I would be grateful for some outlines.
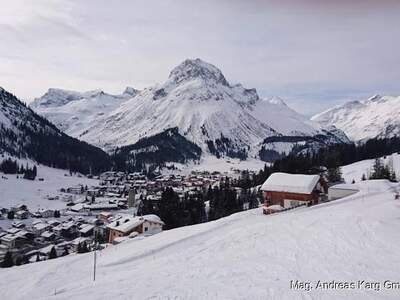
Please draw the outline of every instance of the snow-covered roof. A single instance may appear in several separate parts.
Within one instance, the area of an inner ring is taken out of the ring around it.
[[[144,223],[144,219],[140,217],[123,217],[109,224],[107,227],[111,229],[126,233],[134,229],[140,225]]]
[[[39,252],[45,254],[49,254],[51,251],[55,246],[52,244],[50,245],[49,245],[40,249],[39,248]]]
[[[89,238],[83,237],[78,237],[71,241],[71,244],[77,246],[77,245],[82,243],[85,242],[89,242],[90,240]]]
[[[42,237],[46,238],[50,238],[55,235],[54,234],[54,233],[49,231],[46,231],[42,233],[41,236]]]
[[[264,183],[261,188],[261,190],[266,191],[272,191],[285,192],[306,194],[310,194],[314,189],[316,185],[319,181],[320,177],[319,175],[307,175],[299,174],[277,173],[272,173],[269,177]]]
[[[94,226],[89,224],[85,224],[79,231],[82,233],[87,233],[94,229],[95,228]]]
[[[41,230],[45,229],[49,227],[49,224],[45,223],[38,223],[34,225],[33,228],[37,230]]]
[[[96,210],[101,209],[114,209],[118,208],[118,206],[117,204],[101,203],[97,203],[99,204],[84,205],[83,208],[88,209]]]
[[[143,218],[148,221],[150,222],[157,223],[162,224],[160,225],[165,225],[165,223],[161,220],[159,216],[152,214],[148,214],[150,215],[144,215]]]
[[[145,222],[146,221],[156,223],[162,225],[164,225],[164,223],[157,215],[151,214],[150,215],[146,215],[138,217],[129,216],[124,216],[115,221],[114,221],[107,226],[108,228],[120,231],[126,233],[133,230],[134,229]]]

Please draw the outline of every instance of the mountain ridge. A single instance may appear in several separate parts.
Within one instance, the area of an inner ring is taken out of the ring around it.
[[[313,136],[325,134],[327,130],[291,109],[278,97],[261,99],[255,89],[248,89],[239,84],[230,84],[220,70],[213,65],[198,59],[187,59],[173,69],[165,82],[144,89],[138,92],[132,97],[123,98],[118,105],[112,106],[107,112],[99,111],[100,116],[95,118],[90,122],[79,124],[82,117],[79,113],[80,107],[75,107],[74,110],[68,111],[73,105],[69,103],[62,106],[57,113],[54,108],[44,108],[37,111],[51,120],[67,133],[112,152],[116,148],[136,144],[141,138],[153,136],[172,128],[178,128],[180,134],[190,141],[198,145],[204,154],[230,156],[226,153],[247,153],[243,157],[258,157],[265,138],[272,136],[288,135],[301,136]],[[272,151],[282,152],[289,151],[293,145],[286,145],[282,148],[278,145],[268,145]],[[225,146],[219,148],[224,150],[220,153],[214,153],[218,143]],[[342,143],[344,138],[342,134],[335,142]],[[86,98],[73,104],[89,102]],[[63,119],[68,114],[76,119]],[[67,126],[62,123],[67,121]]]
[[[95,172],[107,169],[110,164],[109,156],[100,149],[71,137],[63,133],[51,122],[35,113],[32,109],[28,107],[15,96],[4,89],[0,87],[0,151],[2,155],[6,154],[19,158],[29,158],[37,162],[49,166],[87,173],[91,170]]]
[[[400,96],[387,96],[375,95],[367,99],[362,100],[350,101],[340,105],[335,106],[312,117],[311,120],[319,123],[323,126],[334,126],[342,130],[352,140],[357,142],[375,138],[388,138],[400,135],[400,121],[397,116],[400,112]]]

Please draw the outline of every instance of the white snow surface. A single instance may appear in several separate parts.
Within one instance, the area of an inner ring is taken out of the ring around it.
[[[81,92],[50,88],[47,93],[43,96],[34,100],[30,106],[37,113],[45,117],[55,124],[60,130],[73,137],[79,138],[95,124],[103,122],[111,112],[124,102],[138,93],[134,88],[127,87],[124,93],[120,95],[113,95],[107,94],[100,90]]]
[[[375,289],[320,290],[302,291],[290,290],[290,280],[310,281],[315,286],[318,280],[329,282],[333,280],[344,282],[363,280],[383,283],[384,280],[398,281],[400,265],[400,237],[398,230],[400,223],[400,201],[394,199],[394,190],[399,186],[380,180],[356,184],[360,192],[346,198],[308,208],[303,208],[267,216],[263,215],[260,209],[243,212],[212,222],[170,230],[144,239],[130,239],[119,245],[106,248],[97,255],[97,277],[93,283],[93,253],[82,254],[0,270],[0,285],[3,299],[203,299],[384,299],[398,299],[399,290]]]
[[[400,134],[400,121],[399,117],[400,109],[400,97],[376,95],[366,100],[358,101],[353,101],[340,105],[334,107],[312,117],[311,120],[319,123],[323,126],[334,126],[340,129],[351,139],[355,141],[361,141],[378,137],[392,137]]]
[[[178,127],[180,133],[207,152],[206,141],[220,139],[221,135],[230,139],[235,147],[248,149],[252,152],[257,153],[264,138],[277,135],[300,135],[311,136],[321,132],[321,126],[305,118],[290,108],[279,98],[260,99],[255,89],[246,89],[241,84],[230,85],[220,70],[214,66],[199,59],[188,59],[173,69],[165,83],[149,87],[126,99],[129,93],[125,93],[123,98],[111,100],[107,98],[107,106],[93,105],[101,100],[91,94],[89,98],[67,102],[62,99],[55,107],[47,104],[50,98],[47,94],[37,100],[31,107],[37,112],[48,118],[66,133],[107,150],[137,142],[141,138],[151,136],[170,128]]]
[[[355,182],[359,182],[364,174],[368,179],[372,171],[373,166],[375,159],[367,159],[369,160],[364,160],[353,163],[348,165],[342,166],[341,170],[342,172],[342,176],[346,183],[350,183],[354,180]],[[400,180],[400,154],[396,153],[391,154],[380,158],[383,164],[391,167],[395,172],[398,180]]]
[[[261,187],[261,190],[266,191],[280,191],[284,192],[295,193],[310,194],[313,190],[320,179],[319,175],[290,174],[286,173],[277,172],[270,175]]]
[[[23,179],[21,175],[17,179],[17,175],[13,175],[0,173],[0,207],[10,208],[8,207],[24,204],[33,212],[40,208],[57,209],[65,208],[66,203],[60,200],[48,200],[47,196],[55,196],[60,195],[59,188],[64,188],[80,184],[89,186],[98,185],[98,180],[85,178],[86,177],[70,176],[68,170],[56,169],[41,165],[37,165],[37,176],[35,181]],[[45,181],[39,181],[38,178],[43,178]],[[25,165],[23,160],[19,160],[19,162]],[[29,165],[32,167],[33,163],[29,161]],[[1,178],[1,176],[7,177],[7,179]]]

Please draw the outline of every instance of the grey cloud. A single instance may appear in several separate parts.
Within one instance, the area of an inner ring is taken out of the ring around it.
[[[265,1],[178,1],[174,0],[158,1],[122,1],[89,0],[85,1],[60,1],[43,12],[39,10],[24,23],[17,22],[0,25],[0,33],[6,46],[0,48],[0,85],[9,85],[17,95],[31,99],[41,94],[50,86],[74,89],[103,88],[112,92],[120,92],[126,84],[140,88],[165,80],[171,68],[186,58],[199,57],[218,66],[232,83],[240,82],[249,87],[256,87],[262,96],[277,95],[287,99],[292,106],[306,114],[311,114],[347,99],[363,97],[373,92],[395,94],[400,92],[397,82],[400,77],[400,62],[398,58],[400,43],[397,38],[400,34],[399,1],[374,1],[370,0],[334,1],[301,0]],[[35,67],[35,77],[28,71]]]

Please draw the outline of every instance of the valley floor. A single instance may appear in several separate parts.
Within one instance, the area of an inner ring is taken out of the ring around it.
[[[49,200],[45,197],[50,196],[54,197],[60,195],[59,189],[63,188],[70,187],[80,184],[89,186],[98,184],[99,180],[89,179],[85,177],[70,176],[68,170],[57,169],[48,167],[42,165],[38,165],[38,173],[37,177],[34,181],[23,179],[21,175],[17,179],[17,175],[0,173],[0,207],[9,207],[22,204],[27,205],[31,211],[35,211],[40,208],[51,209],[60,209],[65,208],[66,203],[60,200]],[[43,181],[39,181],[39,178],[43,178]]]
[[[367,181],[357,184],[361,191],[350,197],[308,208],[301,208],[280,214],[264,216],[259,209],[243,212],[213,222],[171,230],[140,240],[133,239],[116,246],[107,248],[98,253],[97,281],[93,282],[93,253],[72,255],[54,260],[0,270],[0,290],[4,299],[344,299],[399,299],[400,289],[392,290],[383,287],[384,280],[400,281],[400,200],[394,200],[394,193],[398,186],[384,181]],[[314,287],[318,280],[349,282],[362,280],[381,283],[379,291],[363,286],[359,289],[329,290],[313,289],[306,291],[290,289],[290,280],[310,281]]]

